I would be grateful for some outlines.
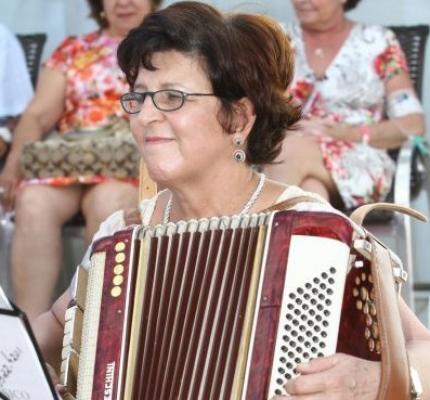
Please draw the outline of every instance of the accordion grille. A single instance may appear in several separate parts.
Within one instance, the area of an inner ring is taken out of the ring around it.
[[[105,253],[98,253],[93,258],[93,263],[92,274],[89,274],[88,287],[92,289],[87,291],[85,306],[85,314],[82,331],[83,333],[82,340],[86,347],[85,351],[81,351],[78,374],[78,380],[79,384],[77,394],[77,399],[82,400],[91,398],[93,383],[93,374],[95,362],[99,321],[100,316],[99,311],[101,306],[102,296],[103,280],[105,261]]]
[[[128,370],[135,371],[134,375],[125,387],[131,398],[148,399],[228,399],[236,396],[231,392],[236,373],[244,329],[250,329],[253,321],[244,317],[250,301],[249,291],[256,264],[258,270],[261,266],[261,255],[256,253],[260,227],[238,227],[234,229],[202,229],[197,225],[181,232],[181,226],[174,232],[145,232],[142,240],[140,270],[136,285],[143,287],[142,295],[135,296],[135,313],[144,317],[133,317],[132,321],[130,354],[134,352],[133,365],[128,365]]]

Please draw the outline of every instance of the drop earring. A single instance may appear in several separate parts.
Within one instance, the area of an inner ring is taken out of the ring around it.
[[[244,143],[244,141],[243,137],[239,134],[235,134],[233,138],[233,142],[236,147],[240,147],[234,151],[233,155],[233,159],[238,162],[245,162],[246,158],[246,155],[244,150],[240,148]]]

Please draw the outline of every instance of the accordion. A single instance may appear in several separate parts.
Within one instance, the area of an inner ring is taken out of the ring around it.
[[[376,241],[345,217],[331,212],[302,212],[285,210],[242,216],[213,218],[160,225],[154,227],[136,226],[101,239],[93,245],[89,274],[82,269],[78,273],[75,304],[67,310],[63,352],[62,378],[70,393],[79,400],[96,399],[193,399],[268,399],[277,394],[285,394],[284,383],[296,376],[295,368],[299,363],[338,352],[346,353],[370,360],[381,360],[391,349],[388,339],[402,340],[401,331],[388,326],[397,309],[391,310],[389,319],[383,311],[384,303],[377,298],[385,291],[397,302],[395,287],[403,277],[401,265],[389,263],[388,279],[382,279],[374,265],[375,258],[382,259],[375,246]],[[382,379],[393,380],[386,373]]]

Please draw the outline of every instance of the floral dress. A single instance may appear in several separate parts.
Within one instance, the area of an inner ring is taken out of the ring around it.
[[[66,135],[80,131],[86,132],[109,126],[115,121],[128,118],[120,106],[119,97],[129,89],[124,75],[117,64],[116,52],[120,39],[114,39],[102,30],[79,37],[69,37],[64,40],[45,63],[45,67],[61,72],[66,77],[65,101],[64,110],[57,124],[57,129],[61,135]],[[76,183],[89,184],[102,182],[109,178],[101,176],[75,176],[73,177],[59,177],[39,179],[33,179],[26,183],[42,183],[57,186],[62,186]],[[125,180],[137,185],[137,178],[124,178]]]
[[[383,120],[385,112],[385,83],[402,71],[407,71],[406,59],[392,31],[380,26],[356,24],[352,28],[349,35],[327,69],[323,79],[318,79],[307,63],[300,27],[296,25],[290,27],[288,31],[293,44],[296,57],[295,75],[291,90],[292,94],[302,103],[304,119],[314,117],[327,119],[333,122],[355,125],[370,125]],[[315,139],[319,142],[325,165],[331,174],[346,208],[352,208],[365,203],[383,200],[391,187],[394,171],[394,163],[385,151],[363,143],[344,141],[318,135]]]

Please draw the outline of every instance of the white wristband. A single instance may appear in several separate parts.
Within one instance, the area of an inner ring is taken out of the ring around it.
[[[387,99],[386,104],[387,110],[386,108],[387,117],[392,118],[401,117],[409,114],[418,113],[424,113],[423,107],[413,91],[410,89],[400,89],[390,94]]]

